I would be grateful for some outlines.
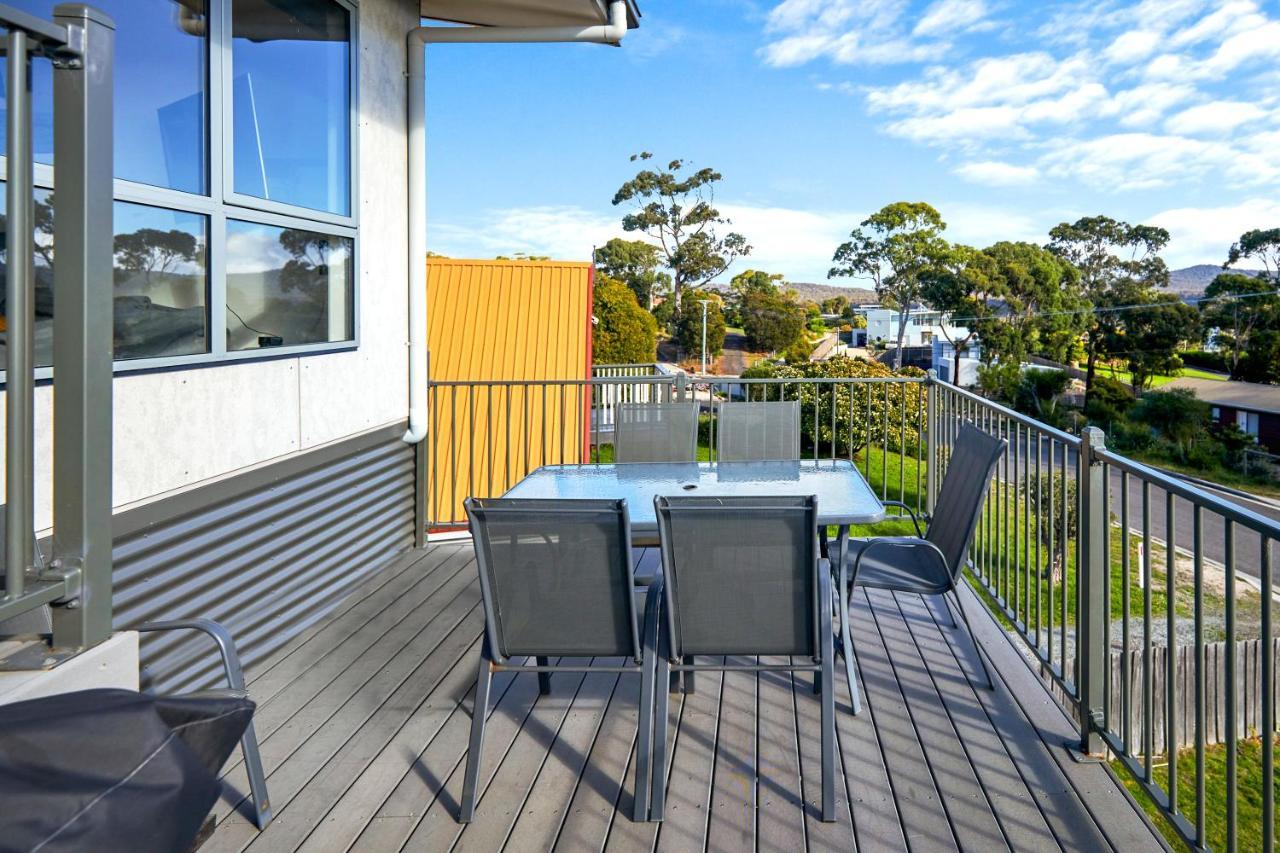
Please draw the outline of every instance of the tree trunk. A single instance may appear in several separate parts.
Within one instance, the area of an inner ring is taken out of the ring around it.
[[[1098,357],[1097,348],[1096,344],[1090,340],[1087,350],[1087,362],[1085,384],[1085,398],[1084,403],[1086,411],[1087,410],[1091,397],[1093,383],[1095,378],[1097,357]]]
[[[899,327],[897,341],[897,347],[894,360],[894,371],[902,369],[903,348],[903,344],[905,337],[905,329],[907,318],[909,314],[909,307],[906,311],[900,310],[899,315]]]

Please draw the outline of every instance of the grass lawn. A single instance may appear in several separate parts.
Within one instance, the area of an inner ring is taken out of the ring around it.
[[[1237,753],[1237,850],[1242,851],[1262,851],[1262,743],[1259,738],[1239,741]],[[1214,850],[1226,850],[1226,822],[1226,745],[1219,744],[1205,747],[1205,832],[1207,845]],[[1113,760],[1112,765],[1121,780],[1175,849],[1187,849],[1153,802],[1140,788],[1120,762]],[[1194,749],[1185,749],[1178,753],[1179,810],[1194,823],[1196,804]],[[1166,768],[1162,765],[1154,769],[1156,780],[1165,780]],[[1272,780],[1276,798],[1280,801],[1280,776]],[[1273,822],[1273,831],[1280,836],[1280,822]]]
[[[1158,388],[1171,382],[1180,377],[1195,378],[1226,381],[1227,377],[1223,374],[1188,367],[1182,369],[1178,375],[1159,375],[1152,378],[1152,388]],[[1100,364],[1095,368],[1098,375],[1105,376],[1132,385],[1132,377],[1129,371],[1105,364]]]
[[[1242,472],[1219,465],[1215,469],[1210,471],[1177,463],[1162,456],[1155,456],[1132,451],[1129,455],[1136,460],[1150,465],[1245,491],[1256,495],[1280,498],[1280,483],[1269,477],[1246,477]]]

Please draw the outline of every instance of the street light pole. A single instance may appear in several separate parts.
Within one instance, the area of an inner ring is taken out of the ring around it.
[[[701,364],[701,374],[706,376],[707,370],[707,330],[708,304],[710,300],[700,300],[702,307],[702,341]]]

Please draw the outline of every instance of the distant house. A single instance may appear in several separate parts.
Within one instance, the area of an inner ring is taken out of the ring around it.
[[[911,310],[908,315],[902,343],[904,347],[931,347],[935,339],[954,339],[966,335],[966,330],[951,325],[943,312],[920,308]],[[866,333],[868,342],[881,341],[892,348],[897,345],[899,333],[899,312],[895,309],[877,307],[866,311],[867,323]]]
[[[980,364],[981,350],[977,339],[972,339],[958,357],[954,344],[944,338],[934,338],[932,342],[932,366],[941,381],[965,387],[977,386],[978,380],[978,365]]]
[[[1183,389],[1194,391],[1197,397],[1211,406],[1212,420],[1221,425],[1235,424],[1272,452],[1280,452],[1280,386],[1234,381],[1224,381],[1195,378],[1178,378],[1160,390]]]

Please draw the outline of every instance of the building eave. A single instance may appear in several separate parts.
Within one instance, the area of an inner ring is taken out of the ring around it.
[[[420,0],[420,10],[423,18],[477,26],[531,27],[557,26],[586,26],[608,24],[608,4],[603,0]],[[626,0],[628,11],[628,28],[639,28],[640,13],[636,0]]]

